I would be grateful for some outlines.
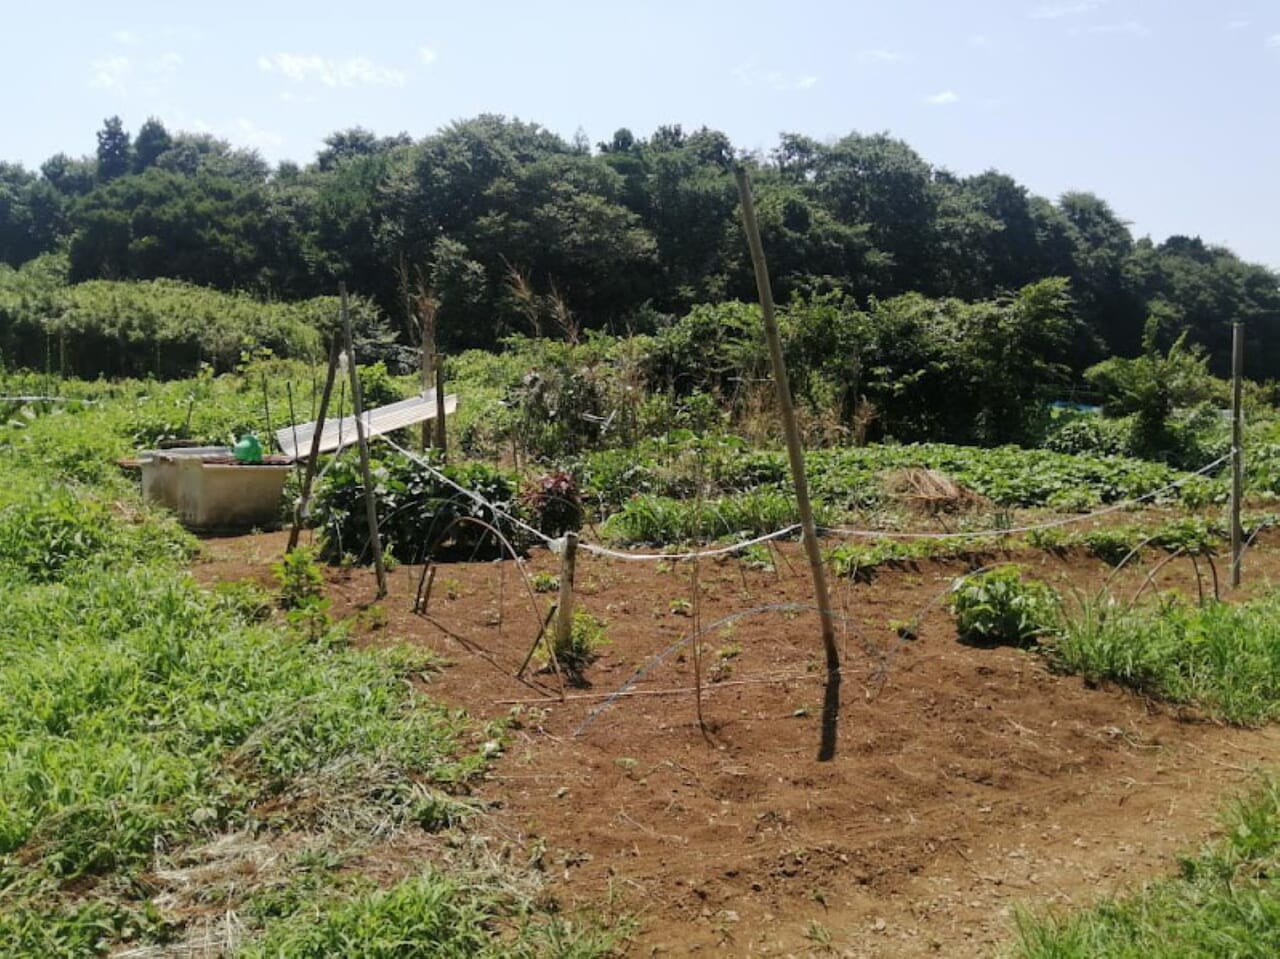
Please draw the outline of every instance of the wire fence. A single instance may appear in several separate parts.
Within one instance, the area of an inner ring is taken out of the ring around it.
[[[1196,479],[1207,475],[1232,459],[1233,450],[1194,471],[1157,489],[1093,511],[1033,524],[992,530],[955,532],[896,531],[824,526],[818,528],[819,535],[855,538],[940,541],[1000,538],[1085,523],[1156,500]],[[726,545],[680,552],[637,552],[612,548],[599,543],[579,541],[578,548],[594,555],[626,562],[668,562],[720,557],[736,554],[753,547],[796,535],[802,529],[798,523]],[[383,436],[389,446],[427,471],[435,478],[503,520],[528,533],[555,553],[563,548],[564,538],[553,538],[451,479],[426,459]]]
[[[708,635],[751,617],[814,612],[837,623],[844,632],[846,651],[850,634],[858,637],[865,662],[871,665],[866,691],[869,699],[880,692],[900,651],[916,637],[926,616],[963,582],[992,568],[985,566],[970,569],[928,598],[905,628],[900,624],[895,638],[882,643],[870,640],[867,626],[859,625],[850,615],[847,600],[843,611],[802,602],[776,602],[734,611],[701,627],[695,621],[695,629],[649,656],[620,686],[603,696],[574,730],[573,736],[582,736],[608,711],[680,651]],[[1002,529],[960,532],[920,532],[827,526],[819,527],[819,535],[864,539],[941,541],[988,540],[1087,523],[1158,500],[1198,478],[1212,473],[1233,458],[1234,449],[1200,468],[1149,492],[1084,513]],[[603,559],[625,562],[677,562],[726,557],[800,534],[800,524],[791,524],[770,532],[713,547],[680,551],[640,552],[616,549],[600,543],[578,540],[578,549]],[[445,474],[437,465],[385,435],[380,437],[392,450],[411,460],[436,480],[485,510],[489,516],[519,529],[555,553],[561,552],[566,540],[545,533]],[[701,695],[701,689],[715,689],[715,684],[688,688],[687,693]],[[1126,566],[1137,552],[1135,548],[1119,566]],[[1251,546],[1260,529],[1254,531],[1245,549]],[[774,677],[772,681],[784,681],[787,677]]]

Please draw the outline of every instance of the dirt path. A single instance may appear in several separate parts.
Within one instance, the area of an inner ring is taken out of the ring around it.
[[[1174,855],[1208,838],[1223,799],[1280,756],[1280,731],[1230,729],[1178,716],[1121,690],[1088,688],[1079,678],[1051,675],[1034,652],[963,647],[940,604],[925,613],[916,639],[900,640],[892,626],[915,619],[966,567],[932,563],[878,574],[871,583],[841,588],[840,601],[858,627],[847,634],[833,756],[820,762],[825,678],[813,613],[773,612],[745,617],[709,631],[703,649],[705,733],[696,722],[691,647],[671,648],[691,630],[689,567],[583,560],[580,604],[607,623],[608,645],[564,703],[552,676],[514,681],[549,597],[531,597],[512,563],[458,564],[439,568],[427,620],[409,611],[420,569],[396,569],[390,596],[371,612],[372,578],[366,571],[329,572],[335,615],[355,616],[360,643],[423,643],[451,661],[429,691],[482,717],[512,717],[511,744],[479,793],[494,805],[494,824],[548,871],[563,905],[630,912],[641,920],[634,955],[992,955],[1010,940],[1014,908],[1078,904],[1174,870]],[[763,604],[811,601],[799,556],[789,545],[776,573],[745,569],[735,560],[702,564],[702,624]],[[270,580],[268,567],[284,548],[281,534],[208,541],[197,578]],[[1108,570],[1093,559],[1034,554],[1020,558],[1067,592],[1097,589]],[[1251,553],[1248,578],[1255,589],[1280,572],[1275,536]],[[1193,594],[1211,580],[1180,561],[1161,570],[1158,586]],[[604,701],[664,649],[669,655],[612,702]],[[1137,571],[1112,585],[1127,599],[1143,582]],[[554,571],[554,557],[538,551],[526,568]]]

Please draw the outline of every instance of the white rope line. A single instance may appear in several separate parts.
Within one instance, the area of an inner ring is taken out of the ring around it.
[[[1093,512],[1071,516],[1041,523],[1005,529],[944,533],[903,532],[827,527],[818,528],[820,533],[851,537],[886,539],[910,539],[943,540],[1000,537],[1062,527],[1087,521],[1132,507],[1182,486],[1194,479],[1208,473],[1230,459],[1234,453],[1228,453],[1211,463],[1161,488]]]
[[[718,548],[680,553],[635,553],[616,550],[590,543],[580,543],[578,548],[600,556],[626,561],[679,561],[720,556],[740,551],[749,547],[792,535],[802,528],[798,523],[789,527],[744,541]]]
[[[944,540],[1000,537],[1060,527],[1083,522],[1129,508],[1178,488],[1198,477],[1206,474],[1232,458],[1234,449],[1200,469],[1153,491],[1094,512],[1012,529],[955,533],[931,533],[860,530],[835,527],[820,527],[817,533],[867,538]],[[716,548],[678,553],[637,553],[613,549],[593,543],[579,543],[579,548],[596,555],[623,561],[649,562],[660,561],[680,561],[729,555],[754,546],[793,535],[802,528],[798,523],[785,528],[746,540]],[[542,542],[553,552],[560,553],[564,538],[555,539],[499,508],[479,494],[452,480],[424,458],[399,445],[386,434],[378,437],[395,450],[426,470],[434,477],[499,517],[526,531]]]
[[[6,395],[0,397],[0,402],[17,402],[21,403],[34,402],[79,402],[87,404],[95,403],[96,401],[77,397],[44,395]]]

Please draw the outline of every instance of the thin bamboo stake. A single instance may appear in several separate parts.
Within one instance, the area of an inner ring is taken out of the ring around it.
[[[272,430],[269,393],[267,374],[263,371],[262,378],[262,382],[265,420],[266,426],[266,448],[269,453],[274,438],[274,434]]]
[[[371,470],[368,445],[363,418],[363,406],[360,381],[354,352],[352,328],[345,282],[340,284],[341,310],[352,392],[353,409],[365,495],[367,518],[374,561],[377,584],[377,598],[385,597],[387,593],[387,580],[378,525],[375,493]]]
[[[422,390],[424,396],[432,387],[435,377],[434,364],[435,356],[434,313],[428,306],[422,310],[421,349],[421,368]],[[421,443],[424,454],[431,444],[431,426],[425,419],[421,428]]]
[[[445,374],[442,354],[435,354],[436,403],[435,430],[435,446],[439,450],[442,461],[447,461],[447,431],[445,401]]]
[[[1230,577],[1231,587],[1239,587],[1242,578],[1243,532],[1241,520],[1243,484],[1243,425],[1242,390],[1244,347],[1243,324],[1237,320],[1233,325],[1232,350],[1232,481],[1231,504],[1231,543],[1232,559]]]
[[[339,339],[335,334],[331,344],[328,371],[321,398],[301,493],[296,505],[286,553],[292,552],[297,547],[303,516],[309,503],[318,463],[321,437],[338,368],[340,350]],[[295,438],[295,456],[297,451]]]
[[[292,435],[294,456],[296,457],[298,448],[297,426],[297,422],[292,384],[291,380],[286,382],[287,392],[287,399]]]
[[[749,182],[745,168],[739,167],[734,170],[742,206],[743,222],[753,261],[765,330],[784,429],[806,551],[810,563],[821,620],[822,639],[828,673],[837,673],[840,668],[839,655],[836,643],[827,584],[810,501],[802,447],[796,422],[787,372],[778,333],[773,296]]]

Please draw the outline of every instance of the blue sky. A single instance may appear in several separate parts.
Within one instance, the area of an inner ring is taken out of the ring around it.
[[[887,131],[909,142],[931,163],[968,175],[994,166],[1045,196],[1086,188],[1106,198],[1139,235],[1196,234],[1280,269],[1280,4],[1272,0],[881,0],[877,2],[630,2],[351,2],[337,4],[234,0],[196,5],[152,2],[74,3],[75,10],[9,0],[0,81],[8,94],[1,157],[35,167],[53,152],[91,153],[103,118],[118,113],[132,131],[153,114],[174,129],[207,130],[272,159],[310,160],[326,132],[355,125],[419,137],[452,120],[492,111],[536,121],[569,137],[581,128],[594,143],[623,125],[644,136],[663,123],[719,127],[743,148],[769,149],[783,130],[831,139],[852,131]]]

